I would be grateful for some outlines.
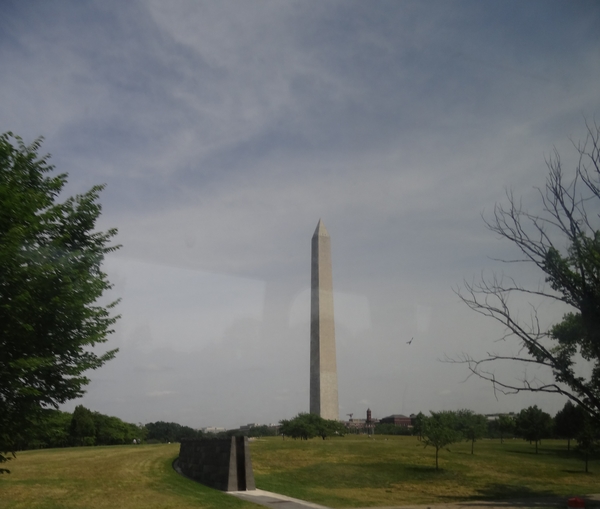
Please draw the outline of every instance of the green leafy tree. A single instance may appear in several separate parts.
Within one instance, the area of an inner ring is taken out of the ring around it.
[[[27,147],[20,138],[8,133],[0,135],[0,463],[6,461],[18,442],[25,440],[43,414],[44,408],[57,408],[59,404],[81,396],[88,381],[84,374],[88,370],[97,368],[115,356],[116,349],[99,355],[90,348],[105,341],[117,317],[111,315],[111,309],[116,303],[101,307],[97,301],[111,286],[101,268],[104,256],[118,247],[108,244],[117,231],[97,232],[93,230],[101,211],[98,199],[102,186],[96,186],[86,193],[58,202],[58,198],[66,183],[66,175],[50,175],[53,169],[46,156],[39,156],[40,140]]]
[[[95,441],[97,445],[110,445],[131,444],[134,439],[141,440],[145,437],[145,433],[140,426],[125,422],[118,418],[101,414],[97,412],[93,412],[92,416],[95,428]]]
[[[419,441],[423,440],[422,439],[423,429],[423,425],[424,419],[427,417],[421,412],[419,412],[414,419],[413,424],[413,434],[417,436]]]
[[[276,436],[276,428],[270,426],[264,425],[260,425],[252,428],[248,430],[247,436],[252,437]]]
[[[567,401],[562,409],[556,415],[554,419],[555,425],[555,432],[559,437],[568,439],[567,448],[570,452],[570,442],[578,436],[582,430],[586,416],[585,411],[579,406],[575,406],[571,401]]]
[[[96,428],[92,412],[82,405],[77,405],[72,416],[70,427],[70,435],[73,444],[83,446],[95,445]]]
[[[71,444],[69,432],[72,414],[53,409],[44,409],[41,414],[35,425],[30,431],[25,439],[17,445],[17,450],[66,447]]]
[[[456,430],[461,433],[464,439],[471,442],[471,454],[474,454],[474,445],[475,441],[483,437],[488,429],[486,416],[476,414],[470,410],[464,409],[458,411],[456,414]]]
[[[95,443],[98,445],[116,445],[130,443],[132,439],[136,437],[135,433],[129,441],[128,425],[116,417],[111,417],[94,411],[91,416],[94,424],[95,432]]]
[[[316,436],[317,436],[317,430],[310,418],[304,417],[312,414],[299,413],[295,418],[288,420],[282,420],[281,422],[280,431],[285,438],[286,435],[295,439],[299,438],[302,440],[307,440]]]
[[[586,141],[573,144],[576,151],[574,169],[570,174],[565,172],[560,156],[556,151],[547,160],[548,174],[544,188],[539,189],[539,208],[530,211],[509,191],[506,205],[496,205],[493,217],[485,223],[491,231],[510,242],[517,248],[519,255],[505,262],[524,262],[536,268],[548,286],[526,286],[507,276],[495,274],[476,283],[466,283],[459,297],[474,311],[497,320],[505,329],[502,339],[513,338],[520,346],[517,354],[493,354],[477,359],[467,355],[451,362],[465,362],[472,373],[491,382],[496,390],[506,393],[525,391],[555,393],[565,395],[591,415],[600,418],[600,217],[597,212],[600,202],[600,125],[588,125]],[[538,301],[557,301],[572,308],[560,322],[547,329],[537,313]],[[493,366],[521,363],[525,366],[535,364],[548,368],[548,379],[540,378],[538,374],[520,379],[509,378]],[[577,369],[577,360],[581,356],[594,366],[587,374]],[[530,307],[532,313],[522,313],[520,302],[524,298],[537,300]]]
[[[553,422],[551,416],[534,405],[522,410],[517,416],[516,421],[516,433],[527,441],[535,443],[535,453],[538,454],[538,445],[542,438],[547,438],[551,435]]]
[[[345,436],[347,433],[347,429],[343,423],[336,420],[322,419],[322,422],[317,427],[318,431],[318,435],[324,440],[327,438],[337,436]]]
[[[497,420],[497,426],[500,437],[501,444],[505,436],[514,434],[515,428],[515,419],[508,415],[500,415]]]
[[[147,432],[147,439],[152,442],[158,442],[163,443],[172,442],[176,442],[181,425],[170,422],[158,421],[156,422],[144,424]]]
[[[457,422],[455,412],[431,412],[431,417],[423,417],[422,430],[422,443],[426,449],[429,445],[435,449],[435,458],[436,470],[439,470],[439,463],[438,459],[440,449],[448,449],[448,446],[463,439],[463,436],[456,430]]]
[[[578,441],[577,450],[583,454],[585,465],[585,472],[589,473],[589,460],[590,456],[597,453],[600,449],[600,431],[598,425],[598,421],[595,420],[587,414],[584,414],[583,421],[577,435],[577,443]]]
[[[183,426],[177,423],[171,422],[158,421],[153,423],[149,423],[144,426],[146,437],[149,441],[165,443],[170,442],[181,442],[182,439],[187,438],[194,439],[203,437],[205,433],[187,426]]]
[[[324,419],[315,414],[305,413],[301,413],[291,420],[282,420],[279,431],[285,436],[289,436],[295,439],[298,438],[305,440],[319,436],[324,440],[329,437],[336,436],[341,436],[345,435],[347,431],[344,425],[338,421]]]

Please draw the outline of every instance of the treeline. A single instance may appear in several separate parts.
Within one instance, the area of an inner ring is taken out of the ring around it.
[[[249,428],[228,430],[226,431],[217,433],[217,438],[227,438],[233,436],[261,437],[276,436],[278,431],[276,427],[269,426],[265,425],[260,425],[258,426],[253,426]]]
[[[176,423],[160,421],[143,425],[127,423],[116,417],[108,416],[88,409],[79,404],[72,414],[58,410],[48,409],[43,410],[26,436],[16,437],[15,442],[15,450],[20,450],[82,446],[131,444],[136,443],[158,443],[179,442],[185,438],[201,438],[205,435],[200,431]]]
[[[233,436],[243,436],[251,438],[274,436],[278,435],[278,428],[273,426],[261,425],[248,427],[227,430],[214,433],[208,433],[204,434],[204,438],[219,438],[217,439],[229,438]]]
[[[147,443],[161,443],[180,442],[184,439],[190,439],[203,438],[204,434],[202,431],[198,430],[172,422],[157,421],[159,422],[149,423],[144,426],[147,433],[146,438]]]
[[[301,413],[291,420],[282,420],[279,431],[284,437],[287,436],[296,439],[307,440],[311,438],[319,437],[324,440],[329,437],[336,436],[343,436],[347,433],[347,429],[344,424],[336,420],[328,420],[314,414]]]
[[[148,423],[144,425],[127,423],[116,417],[108,416],[88,409],[79,404],[72,414],[61,410],[45,409],[38,415],[32,427],[26,435],[14,437],[15,450],[103,445],[114,445],[140,443],[152,444],[161,443],[176,443],[186,439],[211,438],[228,438],[232,436],[244,436],[253,437],[274,436],[277,432],[276,428],[264,425],[243,429],[236,429],[215,433],[207,433],[173,422],[160,421]]]
[[[412,428],[399,428],[402,432],[398,433],[389,425],[380,425],[375,428],[375,432],[379,434],[415,434],[425,447],[430,446],[436,450],[436,469],[438,462],[438,452],[448,447],[450,444],[465,440],[471,442],[471,454],[474,454],[475,442],[482,438],[500,438],[501,442],[506,438],[517,437],[524,439],[535,445],[536,455],[542,439],[553,438],[567,439],[567,449],[570,450],[572,440],[576,441],[578,451],[583,455],[587,468],[588,458],[600,450],[600,425],[580,407],[567,402],[562,410],[553,418],[536,406],[531,406],[514,415],[501,415],[497,419],[489,421],[484,415],[480,415],[468,410],[432,412],[429,417],[420,412],[414,420]]]
[[[489,420],[486,416],[477,414],[468,410],[461,410],[457,411],[450,411],[445,413],[452,415],[456,426],[464,428],[466,420],[473,422],[469,426],[476,426],[478,434],[481,433],[481,437],[490,438],[498,438],[502,439],[515,437],[515,415],[502,415],[497,418],[499,419]],[[374,435],[415,435],[420,436],[422,431],[422,423],[425,416],[421,411],[414,420],[414,426],[410,427],[404,426],[399,426],[389,423],[379,423],[374,426]],[[356,432],[365,432],[357,428]]]
[[[522,438],[537,444],[541,439],[556,438],[567,439],[569,450],[572,440],[581,441],[594,430],[600,431],[600,428],[582,408],[574,405],[569,401],[554,417],[535,406],[531,406],[516,414],[506,414],[500,415],[495,419],[489,419],[485,416],[468,410],[436,412],[430,414],[443,414],[454,430],[475,439],[484,438],[499,439],[503,442],[506,438]],[[413,421],[413,427],[396,426],[392,424],[377,424],[374,428],[375,435],[414,435],[421,436],[423,431],[423,422],[429,418],[420,412]]]
[[[577,451],[584,457],[586,473],[588,469],[588,459],[600,450],[600,425],[581,408],[568,402],[554,418],[536,406],[530,406],[514,416],[500,416],[492,426],[485,416],[476,414],[469,410],[433,412],[428,417],[420,413],[414,421],[413,433],[417,435],[425,447],[430,446],[435,449],[436,469],[438,468],[438,453],[453,443],[466,440],[471,442],[471,454],[474,454],[474,445],[477,440],[484,437],[492,430],[499,435],[500,441],[509,436],[520,437],[535,445],[535,453],[538,454],[538,446],[544,438],[562,438],[568,440],[567,447],[569,451],[571,440],[577,441]]]
[[[136,442],[143,441],[146,435],[145,426],[127,423],[116,417],[107,416],[78,405],[72,414],[58,410],[46,409],[39,415],[27,436],[17,437],[16,444],[16,450],[97,445],[116,445]]]

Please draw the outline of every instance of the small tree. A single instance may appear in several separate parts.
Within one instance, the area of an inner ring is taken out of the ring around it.
[[[424,421],[426,417],[425,416],[422,412],[419,412],[414,419],[413,424],[413,434],[417,436],[419,441],[422,441],[423,425]]]
[[[535,453],[538,454],[538,444],[542,438],[546,438],[551,434],[552,426],[552,420],[551,416],[534,405],[523,410],[517,415],[516,422],[516,430],[517,434],[526,440],[535,443]]]
[[[422,430],[422,442],[425,448],[431,445],[435,450],[435,456],[436,470],[439,470],[439,464],[438,459],[440,450],[445,449],[453,443],[460,441],[463,437],[456,429],[456,417],[454,412],[431,412],[431,417],[423,417]]]
[[[471,454],[474,454],[474,444],[476,440],[482,438],[485,434],[487,430],[487,419],[482,415],[476,414],[470,410],[464,409],[458,411],[456,415],[456,422],[457,430],[463,435],[464,439],[471,442]]]
[[[600,448],[600,433],[597,424],[588,414],[584,414],[584,418],[577,435],[577,450],[583,454],[585,465],[585,472],[589,473],[589,467],[588,469],[590,455],[597,453]]]
[[[500,436],[501,443],[503,443],[503,438],[508,434],[514,433],[515,427],[515,420],[511,416],[505,415],[500,415],[497,421],[498,429]]]
[[[567,450],[570,451],[570,442],[580,434],[586,417],[585,412],[580,406],[575,406],[571,401],[567,401],[562,409],[556,415],[554,419],[555,425],[555,432],[559,437],[568,439]]]
[[[102,186],[96,186],[86,193],[57,204],[57,199],[66,184],[66,175],[49,176],[53,169],[46,156],[39,157],[40,140],[27,147],[20,138],[8,133],[0,135],[0,464],[8,459],[7,453],[14,453],[16,444],[25,440],[44,410],[81,396],[89,380],[83,374],[88,370],[97,368],[115,356],[116,349],[97,355],[91,348],[106,341],[117,318],[110,314],[114,303],[104,307],[96,302],[111,286],[101,268],[104,256],[118,247],[108,245],[117,231],[97,232],[93,230],[101,211],[98,199]]]

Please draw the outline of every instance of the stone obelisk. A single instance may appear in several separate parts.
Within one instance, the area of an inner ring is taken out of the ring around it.
[[[318,415],[326,419],[339,420],[338,393],[334,320],[331,252],[330,237],[322,221],[320,219],[312,239],[311,276],[311,323],[310,332],[311,336],[310,353],[310,413]]]

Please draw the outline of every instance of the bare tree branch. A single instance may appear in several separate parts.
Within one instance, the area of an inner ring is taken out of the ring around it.
[[[577,154],[577,163],[570,177],[566,176],[560,155],[556,149],[546,161],[548,174],[544,188],[538,188],[541,204],[541,211],[529,212],[510,190],[506,192],[507,204],[495,206],[491,220],[483,218],[488,229],[512,243],[520,250],[522,257],[501,261],[507,263],[532,263],[544,274],[547,287],[529,288],[504,275],[481,276],[479,282],[466,282],[455,292],[469,308],[502,324],[506,332],[497,341],[516,340],[520,350],[517,355],[488,354],[485,358],[475,359],[466,354],[456,359],[445,358],[447,362],[466,364],[471,374],[491,382],[495,392],[514,393],[523,391],[554,393],[565,395],[595,416],[600,417],[600,141],[600,125],[586,122],[587,136],[584,142],[572,142]],[[530,304],[529,320],[524,319],[509,305],[512,297],[519,295],[564,302],[574,309],[548,331],[542,328],[536,307]],[[505,362],[544,367],[551,369],[554,381],[550,383],[526,376],[512,381],[498,376],[491,367]],[[593,363],[592,373],[587,376],[577,375],[575,362],[577,354]],[[588,207],[596,213],[588,213]]]

